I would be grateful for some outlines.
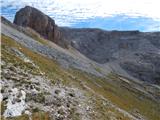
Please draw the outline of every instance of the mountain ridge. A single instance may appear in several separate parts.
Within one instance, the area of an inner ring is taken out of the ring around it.
[[[67,120],[77,119],[82,120],[120,120],[159,120],[160,91],[159,82],[159,61],[160,57],[159,53],[160,45],[159,40],[160,36],[159,32],[151,33],[144,33],[137,31],[105,31],[97,29],[79,29],[59,27],[56,28],[60,35],[59,43],[46,39],[35,30],[27,26],[21,26],[11,23],[6,18],[1,18],[2,54],[2,89],[3,93],[2,106],[3,106],[2,119],[12,119],[20,120],[25,118],[25,120],[34,119],[34,114],[38,117],[43,116],[42,120],[60,120],[58,119]],[[25,101],[25,105],[31,107],[15,107],[14,104],[9,104],[8,100],[20,105]],[[12,105],[14,110],[18,109],[18,116],[10,109],[9,105]],[[67,47],[63,47],[64,43],[67,43]],[[153,78],[157,76],[157,80]]]

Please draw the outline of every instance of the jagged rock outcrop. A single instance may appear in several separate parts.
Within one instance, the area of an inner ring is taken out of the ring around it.
[[[18,11],[15,16],[14,23],[17,25],[25,27],[29,27],[36,31],[37,32],[42,36],[47,39],[54,42],[55,43],[61,45],[62,47],[66,47],[64,42],[60,42],[61,36],[59,31],[58,30],[58,26],[56,25],[54,20],[40,11],[35,8],[28,6],[27,6],[23,8]]]

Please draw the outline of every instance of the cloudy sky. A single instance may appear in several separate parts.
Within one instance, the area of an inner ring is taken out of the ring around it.
[[[55,20],[57,25],[63,26],[76,27],[80,27],[100,28],[108,30],[130,30],[151,31],[160,31],[160,13],[159,0],[1,0],[1,15],[5,16],[7,18],[11,21],[13,21],[16,11],[25,6],[28,5],[32,6],[39,9],[43,12],[51,17]]]

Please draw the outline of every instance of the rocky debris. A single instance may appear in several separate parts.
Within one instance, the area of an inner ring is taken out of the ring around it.
[[[66,46],[65,43],[60,42],[61,38],[60,32],[58,31],[58,27],[55,23],[55,21],[48,16],[43,13],[37,9],[29,6],[27,6],[23,8],[18,11],[15,16],[14,23],[17,25],[25,27],[29,27],[31,28],[40,34],[40,35],[49,40],[64,47]]]
[[[160,63],[159,58],[160,60],[160,54],[152,52],[148,52],[150,53],[140,53],[138,54],[138,58],[135,57],[135,61],[133,60],[127,60],[127,59],[120,63],[120,64],[122,67],[123,68],[129,73],[133,76],[137,78],[139,78],[145,82],[146,82],[154,84],[160,85],[160,73],[159,75],[160,71]]]
[[[14,52],[15,55],[16,53],[16,56],[23,60],[23,61],[27,63],[32,63],[30,64],[34,63],[28,58],[21,52],[17,49],[15,48],[10,48],[10,50]],[[34,64],[32,65],[35,66]]]
[[[90,110],[91,106],[86,108],[87,104],[87,103],[84,102],[87,101],[87,97],[85,97],[83,91],[76,88],[69,87],[61,85],[56,86],[52,84],[50,80],[49,80],[43,75],[34,75],[28,70],[23,71],[23,68],[17,67],[15,67],[13,63],[9,63],[4,60],[1,61],[4,66],[1,72],[2,72],[2,82],[1,80],[3,92],[2,95],[3,96],[2,101],[6,103],[6,108],[3,115],[5,117],[12,117],[21,115],[25,113],[31,116],[33,112],[37,112],[42,111],[48,112],[51,118],[58,120],[62,119],[63,120],[74,119],[73,114],[76,113],[78,117],[81,115],[85,118],[89,118],[89,114],[86,112]],[[5,76],[7,75],[8,77]]]
[[[12,91],[8,97],[7,101],[7,105],[6,105],[7,107],[4,113],[4,117],[11,117],[18,116],[22,114],[22,111],[24,111],[26,107],[25,101],[26,97],[26,93],[22,90],[19,91],[17,88],[10,89],[12,90]]]
[[[80,28],[81,29],[67,28],[61,27],[59,29],[64,39],[65,39],[70,43],[72,47],[76,48],[79,52],[83,54],[89,58],[101,64],[109,64],[113,69],[115,64],[119,64],[122,69],[126,71],[129,75],[140,80],[154,84],[159,84],[160,72],[159,66],[160,64],[160,60],[159,62],[160,56],[160,45],[158,40],[160,39],[160,32],[155,32],[145,33],[137,31],[106,31],[98,29]],[[124,72],[123,74],[121,69],[116,68],[112,71],[120,72],[125,76],[127,77]]]
[[[4,21],[1,26],[2,26],[2,34],[3,34],[10,37],[16,41],[17,42],[21,44],[29,49],[31,49],[33,51],[46,56],[47,57],[56,60],[62,67],[67,68],[72,67],[86,72],[89,73],[93,74],[97,76],[104,76],[102,75],[106,73],[106,70],[100,73],[101,72],[96,71],[94,67],[89,63],[92,61],[80,59],[76,57],[71,56],[62,51],[58,48],[58,45],[56,48],[52,47],[50,47],[37,41],[30,37],[25,34],[24,34],[19,30],[14,29],[7,25],[6,24]],[[102,65],[101,67],[103,67]]]
[[[15,17],[14,23],[21,26],[28,26],[32,28],[45,37],[52,40],[59,45],[66,43],[73,47],[90,59],[95,61],[101,64],[107,64],[106,66],[115,71],[120,73],[127,77],[134,78],[147,82],[154,84],[159,84],[159,78],[160,78],[159,74],[160,70],[159,64],[159,49],[160,43],[159,45],[160,32],[156,32],[144,33],[137,31],[106,31],[98,29],[91,29],[87,28],[83,29],[77,29],[71,28],[57,27],[52,19],[38,10],[31,7],[27,6],[18,11]],[[65,59],[60,59],[59,62],[67,68],[68,61],[72,60],[66,60],[67,56]],[[35,51],[37,51],[48,55],[49,51],[43,49],[39,49]],[[80,68],[82,69],[81,65],[77,65],[77,62],[73,61],[72,64],[76,64],[74,68]],[[52,53],[48,56],[51,58],[59,58]],[[120,65],[120,69],[113,69],[115,64]],[[91,72],[97,75],[98,74],[93,71]],[[109,64],[113,64],[114,65],[107,66]],[[87,71],[92,71],[87,68]],[[38,19],[41,18],[41,20]]]

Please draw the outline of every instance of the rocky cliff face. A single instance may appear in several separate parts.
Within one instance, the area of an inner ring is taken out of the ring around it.
[[[106,64],[110,63],[114,64],[116,63],[120,65],[122,69],[123,69],[132,76],[141,80],[153,83],[159,84],[160,76],[160,53],[160,32],[149,33],[145,33],[137,31],[106,31],[98,29],[84,29],[64,28],[60,28],[61,33],[66,40],[75,48],[89,58],[101,64]]]
[[[159,84],[160,76],[160,60],[159,62],[160,56],[160,32],[150,33],[144,33],[137,31],[106,31],[98,29],[78,29],[66,28],[58,27],[52,19],[38,10],[34,8],[28,6],[23,8],[17,12],[15,18],[14,23],[21,26],[28,27],[32,28],[44,37],[65,48],[69,46],[73,47],[90,59],[100,64],[113,64],[111,65],[117,64],[130,75],[141,80],[153,83]],[[120,72],[122,71],[116,68],[116,71]]]
[[[59,33],[58,28],[56,24],[55,25],[55,21],[48,16],[43,13],[35,8],[28,6],[27,6],[23,8],[18,11],[15,16],[14,23],[17,25],[25,27],[29,27],[36,31],[37,32],[42,36],[47,39],[54,42],[55,43],[61,45],[62,47],[66,47],[65,46],[64,42],[59,42],[60,40],[60,31]],[[64,44],[61,44],[62,43]]]

